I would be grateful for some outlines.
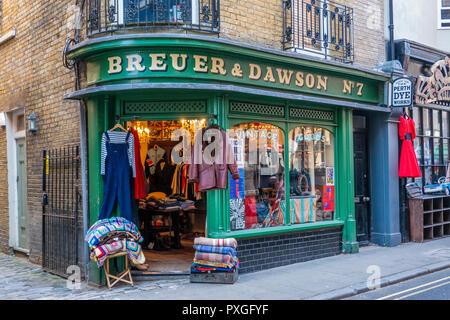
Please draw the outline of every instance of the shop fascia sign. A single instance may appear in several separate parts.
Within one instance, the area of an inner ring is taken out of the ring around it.
[[[391,107],[404,107],[411,106],[412,104],[413,88],[413,84],[411,80],[407,77],[400,77],[392,81],[391,88]]]
[[[103,55],[101,60],[88,61],[88,85],[98,84],[105,81],[144,78],[172,78],[176,81],[182,79],[196,79],[233,82],[248,85],[252,85],[291,90],[353,99],[377,103],[379,98],[377,81],[353,76],[346,77],[329,71],[317,72],[308,67],[290,66],[283,64],[253,61],[249,58],[220,57],[202,54],[176,52],[154,53],[131,52],[113,55]]]
[[[444,59],[437,62],[432,66],[431,71],[432,75],[430,77],[420,76],[418,77],[416,86],[415,99],[416,104],[425,104],[439,102],[450,102],[450,57],[445,57]]]

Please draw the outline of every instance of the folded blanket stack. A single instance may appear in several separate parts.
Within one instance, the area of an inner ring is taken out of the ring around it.
[[[191,267],[191,273],[218,272],[236,272],[239,267],[239,261],[236,255],[237,242],[234,238],[220,239],[214,239],[201,237],[194,240],[194,247],[196,250],[194,260]]]
[[[130,259],[134,264],[141,264],[145,263],[145,258],[140,244],[143,240],[143,238],[140,234],[137,227],[131,222],[121,217],[112,217],[114,218],[105,219],[97,221],[89,230],[86,235],[85,239],[88,243],[91,252],[90,255],[91,260],[95,261],[99,268],[102,267],[108,256],[121,252],[127,252]]]

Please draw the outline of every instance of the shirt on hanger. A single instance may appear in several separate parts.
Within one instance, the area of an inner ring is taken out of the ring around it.
[[[128,140],[128,155],[129,163],[132,169],[132,175],[134,179],[136,176],[135,158],[134,153],[134,136],[130,132]],[[126,139],[128,132],[120,131],[112,131],[107,133],[110,139],[110,143],[116,144],[127,143]],[[102,136],[101,147],[101,175],[105,175],[105,162],[107,155],[107,149],[106,144],[107,138],[104,132]]]

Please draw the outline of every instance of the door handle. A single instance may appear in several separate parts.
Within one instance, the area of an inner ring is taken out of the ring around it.
[[[369,202],[370,201],[370,197],[363,197],[363,202]]]

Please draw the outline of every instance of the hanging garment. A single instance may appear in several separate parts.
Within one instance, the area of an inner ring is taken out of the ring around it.
[[[415,124],[412,118],[405,119],[403,115],[399,119],[399,135],[402,142],[401,154],[400,158],[399,171],[399,177],[421,177],[421,173],[416,156],[412,142],[416,136],[415,129]]]
[[[148,136],[143,136],[142,138],[141,136],[139,140],[140,144],[140,160],[143,167],[147,156],[148,150],[148,146],[149,140],[150,140]]]
[[[110,134],[113,132],[104,132],[105,142],[105,150],[106,155],[105,159],[104,186],[104,197],[102,206],[99,215],[99,219],[104,219],[109,218],[117,198],[121,215],[121,216],[137,225],[137,216],[133,214],[131,202],[132,202],[131,181],[131,170],[129,157],[130,143],[134,144],[134,140],[130,132],[126,133],[127,135],[125,139],[126,143],[112,143],[110,140]],[[133,167],[134,165],[134,147],[131,148],[133,157]]]
[[[174,172],[176,167],[168,162],[167,158],[165,153],[163,157],[156,165],[154,177],[154,186],[151,186],[151,188],[164,193],[167,195],[172,195],[171,181],[172,182]]]
[[[220,161],[216,160],[212,163],[209,163],[210,161],[204,153],[205,148],[209,145],[203,140],[204,135],[209,133],[208,130],[204,129],[196,135],[191,158],[193,162],[189,168],[189,179],[194,182],[198,182],[199,186],[199,191],[205,191],[217,189],[225,189],[228,184],[228,170],[231,172],[233,181],[240,178],[238,171],[237,165],[232,146],[228,134],[223,130],[216,126],[214,129],[219,131],[219,133],[222,139],[222,158]]]
[[[146,194],[145,180],[143,168],[143,166],[140,160],[140,144],[138,132],[134,129],[131,129],[131,132],[134,137],[134,143],[135,149],[134,147],[135,157],[136,177],[134,180],[134,193],[135,199],[141,199],[146,197],[147,193]]]
[[[105,171],[106,167],[105,165],[106,157],[108,156],[107,143],[116,144],[127,144],[126,152],[128,157],[128,162],[132,170],[132,176],[136,177],[135,159],[134,146],[134,137],[127,132],[121,131],[113,131],[111,132],[106,132],[102,135],[101,148],[101,174],[105,176]]]

